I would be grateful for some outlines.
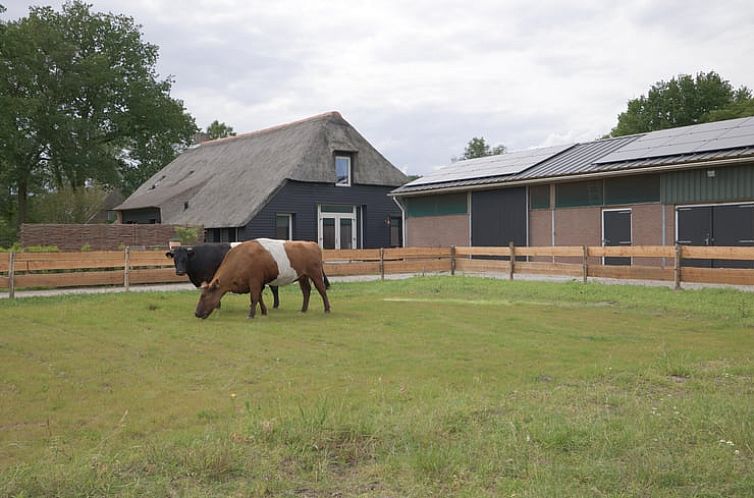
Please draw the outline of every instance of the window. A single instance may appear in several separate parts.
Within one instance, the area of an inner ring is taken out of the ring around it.
[[[218,235],[216,235],[214,241],[219,242],[237,242],[237,228],[222,228],[216,229]]]
[[[660,175],[638,175],[618,178],[610,178],[605,180],[605,205],[614,205],[647,202],[659,202],[660,198]]]
[[[318,239],[320,246],[324,249],[352,249],[357,248],[357,208],[353,206],[321,205],[318,208]]]
[[[276,239],[287,240],[292,240],[292,214],[276,214],[275,237]]]
[[[406,199],[408,217],[435,216],[467,214],[468,210],[467,208],[468,200],[466,192],[458,194],[452,194],[431,196],[413,197]]]
[[[546,209],[550,208],[550,185],[529,186],[529,193],[530,209]]]
[[[402,221],[401,217],[390,216],[388,219],[389,221],[389,241],[390,247],[402,247]]]
[[[579,182],[556,184],[556,207],[600,206],[603,204],[603,184],[602,180]]]
[[[336,180],[336,186],[351,186],[351,157],[347,156],[337,155],[335,158]]]

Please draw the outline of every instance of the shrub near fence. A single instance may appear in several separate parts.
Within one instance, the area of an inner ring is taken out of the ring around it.
[[[512,279],[517,274],[536,274],[580,278],[585,282],[591,277],[673,281],[677,289],[684,282],[754,285],[754,268],[701,268],[681,266],[683,259],[701,259],[754,261],[754,247],[638,246],[604,247],[597,246],[511,247],[469,247],[324,250],[325,273],[331,276],[402,274],[409,273],[465,273],[482,274],[503,273]],[[121,285],[187,282],[187,277],[175,275],[172,261],[165,257],[164,251],[134,251],[127,248],[122,251],[103,251],[56,253],[0,253],[0,288],[9,289],[12,296],[15,289],[40,287],[49,288],[108,285]],[[602,264],[602,257],[630,257],[634,263],[644,260],[662,261],[665,265],[655,266],[637,264],[618,266]]]

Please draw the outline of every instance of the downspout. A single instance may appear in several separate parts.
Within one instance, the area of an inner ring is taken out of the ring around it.
[[[391,196],[392,200],[394,201],[401,211],[402,225],[401,224],[402,232],[402,247],[407,247],[406,232],[406,221],[405,208],[401,201],[395,196]]]

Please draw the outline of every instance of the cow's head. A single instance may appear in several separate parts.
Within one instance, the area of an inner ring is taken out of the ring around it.
[[[194,256],[194,252],[192,248],[177,247],[172,250],[165,253],[167,258],[172,258],[176,269],[176,274],[180,276],[185,275],[188,271],[190,260]]]
[[[214,278],[209,284],[205,282],[201,286],[201,295],[195,311],[195,317],[205,319],[210,315],[218,305],[225,292],[221,289],[219,278]]]

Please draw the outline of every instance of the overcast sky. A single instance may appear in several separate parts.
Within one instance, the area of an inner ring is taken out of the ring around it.
[[[754,89],[754,2],[710,0],[586,1],[480,1],[408,0],[398,1],[110,0],[89,0],[97,10],[131,15],[142,26],[145,40],[160,46],[159,72],[175,77],[172,95],[181,99],[202,128],[215,119],[228,123],[238,132],[251,131],[332,110],[337,110],[394,164],[410,174],[424,174],[458,156],[473,136],[484,136],[490,145],[505,144],[510,151],[591,140],[609,132],[628,100],[645,93],[653,83],[682,73],[715,70],[737,87],[743,84]],[[61,5],[61,1],[0,0],[9,8],[5,18],[23,17],[31,4]]]

